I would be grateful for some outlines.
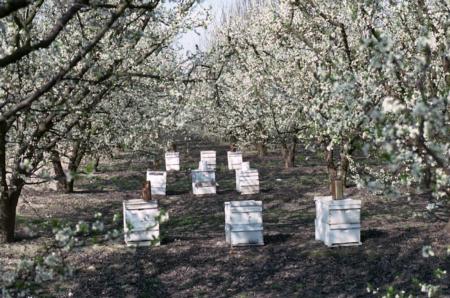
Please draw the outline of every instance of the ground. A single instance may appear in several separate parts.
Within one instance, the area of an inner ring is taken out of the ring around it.
[[[450,269],[450,259],[445,257],[446,241],[443,222],[415,216],[424,211],[427,202],[423,200],[392,200],[382,196],[370,195],[353,187],[346,189],[346,196],[362,199],[362,246],[329,248],[314,239],[315,208],[313,198],[317,195],[328,195],[326,168],[319,156],[298,152],[297,167],[283,170],[280,154],[273,152],[261,159],[252,151],[244,152],[244,160],[250,160],[252,168],[260,170],[261,194],[242,197],[234,189],[234,172],[226,170],[226,146],[209,146],[200,143],[187,151],[181,147],[182,171],[168,175],[168,196],[160,198],[160,204],[169,212],[170,220],[161,226],[163,238],[161,246],[148,248],[127,248],[121,240],[112,243],[88,246],[71,254],[69,260],[75,270],[74,277],[63,284],[65,289],[60,296],[91,297],[366,297],[368,282],[376,287],[391,287],[417,292],[417,284],[414,280],[430,283],[437,282],[432,272],[437,268]],[[34,237],[26,236],[29,224],[56,218],[75,223],[79,220],[92,221],[95,212],[102,212],[105,218],[112,218],[113,214],[121,212],[123,199],[138,198],[149,162],[146,158],[127,158],[123,157],[106,162],[92,179],[79,180],[75,194],[60,194],[50,191],[26,190],[18,208],[19,242],[0,246],[0,270],[9,270],[21,256],[32,255],[35,250],[50,237],[49,231],[40,231]],[[224,228],[224,201],[259,198],[264,203],[264,247],[231,248],[225,243]],[[195,198],[191,192],[189,170],[198,164],[199,150],[216,149],[218,157],[218,195]],[[432,245],[437,257],[422,258],[423,245]],[[442,283],[442,295],[450,297],[449,281],[447,276]]]

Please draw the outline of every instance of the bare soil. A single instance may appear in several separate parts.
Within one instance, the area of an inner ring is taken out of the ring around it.
[[[163,238],[161,246],[146,248],[127,248],[122,241],[101,245],[88,246],[71,254],[69,260],[76,270],[73,278],[65,283],[65,290],[57,296],[91,297],[374,297],[366,292],[367,284],[385,288],[389,286],[418,294],[418,289],[413,280],[442,285],[442,295],[450,298],[449,279],[437,281],[432,272],[437,268],[446,269],[450,274],[450,258],[446,256],[448,239],[444,229],[446,222],[414,216],[415,213],[423,213],[427,202],[423,199],[391,199],[366,193],[355,188],[346,189],[346,196],[362,200],[362,246],[329,248],[314,239],[315,195],[328,195],[326,168],[321,160],[303,152],[298,154],[296,168],[284,169],[280,154],[273,152],[263,158],[258,158],[255,152],[244,153],[244,160],[250,160],[252,168],[260,170],[261,194],[241,197],[234,189],[234,172],[226,170],[226,146],[208,146],[199,144],[187,153],[181,149],[182,171],[168,174],[168,195],[159,199],[160,205],[169,212],[170,220],[161,226]],[[92,220],[95,212],[102,212],[106,218],[121,212],[123,199],[138,198],[149,162],[145,159],[122,159],[109,160],[93,178],[78,182],[76,192],[72,194],[60,194],[49,191],[26,190],[18,208],[18,242],[0,246],[0,271],[10,270],[20,257],[32,255],[52,234],[47,230],[39,230],[37,236],[29,237],[26,232],[30,223],[37,223],[53,217],[75,223],[81,220]],[[254,199],[262,200],[264,205],[264,247],[231,248],[225,243],[224,228],[224,201]],[[219,167],[216,176],[219,184],[218,195],[199,197],[192,196],[189,169],[198,167],[199,150],[217,149]],[[422,258],[423,245],[432,245],[437,257]]]

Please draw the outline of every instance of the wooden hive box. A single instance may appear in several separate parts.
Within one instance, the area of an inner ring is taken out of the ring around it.
[[[321,205],[323,201],[330,201],[332,200],[332,196],[318,196],[314,198],[316,208],[315,229],[315,240],[317,240],[324,241],[324,237],[325,233],[324,229],[324,225],[322,224],[323,220],[322,209],[322,205]]]
[[[262,201],[247,200],[249,201],[237,201],[225,202],[225,234],[226,242],[233,246],[264,245],[263,236],[262,202]]]
[[[236,152],[228,151],[227,153],[228,169],[231,170],[240,170],[242,165],[243,160],[242,156],[242,152]]]
[[[180,169],[180,163],[179,152],[166,152],[165,155],[165,159],[166,171],[179,171]]]
[[[216,169],[216,151],[201,151],[200,153],[201,161],[205,161],[207,162],[209,167],[214,170]]]
[[[240,174],[243,170],[244,171],[250,170],[250,163],[248,162],[242,162],[241,165],[241,169],[239,169],[235,170],[236,178],[236,191],[240,192]]]
[[[135,199],[131,200],[127,200],[123,201],[124,238],[127,246],[139,246],[160,245],[159,236],[159,225],[158,218],[160,214],[157,201],[145,201],[141,199]]]
[[[259,175],[257,170],[253,169],[246,171],[242,171],[240,172],[238,181],[239,183],[239,189],[241,194],[244,195],[251,194],[255,194],[259,193]]]
[[[320,206],[321,214],[321,220],[319,224],[324,225],[320,228],[323,229],[323,241],[328,246],[340,246],[359,245],[361,244],[360,235],[360,220],[361,200],[345,199],[342,200],[321,200]]]
[[[147,181],[150,181],[151,185],[151,194],[154,195],[165,195],[166,193],[166,189],[167,173],[164,171],[155,171],[147,170]]]
[[[197,195],[216,194],[216,186],[215,171],[211,169],[199,169],[191,171],[193,195]]]

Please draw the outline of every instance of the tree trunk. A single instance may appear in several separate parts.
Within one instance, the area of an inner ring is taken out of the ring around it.
[[[333,197],[334,199],[335,197],[335,182],[334,182],[337,177],[337,170],[336,166],[334,162],[334,154],[333,149],[329,150],[326,150],[325,156],[326,156],[327,169],[329,177],[330,192]]]
[[[284,160],[284,164],[285,168],[291,168],[295,166],[295,157],[296,145],[297,141],[296,138],[293,138],[293,142],[290,144],[283,144],[282,151],[283,158]]]
[[[69,193],[73,193],[74,189],[75,176],[77,172],[85,153],[82,140],[78,140],[74,145],[69,157],[68,171],[70,176],[67,180],[67,185],[66,192]]]
[[[9,196],[8,187],[6,176],[6,134],[7,130],[6,123],[2,122],[0,125],[0,176],[1,174],[0,181],[0,244],[14,241],[15,219],[15,207],[13,208],[11,204],[11,201]]]
[[[101,157],[99,156],[98,155],[95,159],[94,166],[94,171],[97,172],[99,171],[99,165]]]
[[[258,153],[258,155],[260,158],[266,156],[268,152],[266,144],[262,142],[260,142],[256,144],[256,148]]]
[[[341,155],[341,177],[340,177],[342,181],[343,186],[346,187],[347,185],[347,179],[349,167],[349,162],[348,158],[344,155]]]
[[[57,191],[66,191],[68,186],[67,185],[67,178],[62,165],[60,155],[58,151],[56,150],[52,150],[51,155],[51,160],[53,167],[53,169],[55,174],[55,178],[57,182]]]

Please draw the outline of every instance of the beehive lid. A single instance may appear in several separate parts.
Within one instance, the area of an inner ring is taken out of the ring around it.
[[[149,201],[145,201],[141,199],[132,199],[130,200],[124,200],[123,202],[124,208],[129,210],[138,209],[157,209],[158,207],[158,201],[154,200]]]
[[[227,152],[230,157],[236,157],[234,156],[240,157],[242,154],[242,152],[238,151],[235,152],[229,151]]]
[[[165,155],[165,157],[179,157],[179,152],[166,152]]]
[[[348,199],[344,199],[342,200],[337,200],[323,201],[323,205],[324,204],[329,206],[329,209],[350,209],[361,208],[361,200]]]
[[[332,200],[332,196],[316,196],[315,198],[314,196],[314,201],[328,201]]]
[[[247,207],[262,206],[262,201],[249,200],[246,200],[242,201],[235,201],[225,202],[226,205],[230,205],[230,207]]]
[[[166,172],[164,171],[155,171],[147,170],[147,175],[156,176],[161,176],[165,175]]]

